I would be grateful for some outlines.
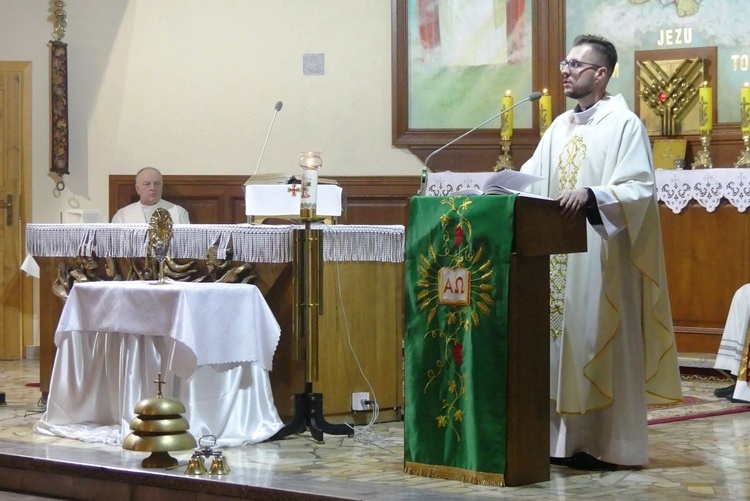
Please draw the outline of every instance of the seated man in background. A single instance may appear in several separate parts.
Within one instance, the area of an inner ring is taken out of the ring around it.
[[[112,219],[112,223],[148,223],[157,208],[162,208],[168,210],[174,224],[190,224],[188,212],[184,208],[162,199],[163,182],[161,173],[154,167],[145,167],[137,172],[135,179],[135,188],[140,200],[118,210]]]
[[[747,332],[750,320],[750,284],[745,284],[736,291],[731,303],[722,337],[714,366],[715,369],[729,371],[733,379],[739,383],[715,390],[714,394],[718,397],[727,399],[733,402],[745,402],[750,401],[750,386],[747,375],[741,370],[743,358],[747,355]]]

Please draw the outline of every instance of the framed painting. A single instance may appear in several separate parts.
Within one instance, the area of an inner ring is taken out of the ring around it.
[[[462,132],[473,128],[502,110],[502,99],[508,92],[517,102],[546,87],[561,100],[557,63],[564,54],[562,45],[564,22],[549,23],[550,18],[563,19],[564,0],[537,2],[530,0],[392,0],[393,49],[393,145],[409,148],[418,155],[450,141]],[[537,106],[516,106],[513,119],[515,145],[533,137],[534,145],[538,140]],[[484,145],[499,148],[500,119],[497,118],[465,139],[465,144],[475,147]]]

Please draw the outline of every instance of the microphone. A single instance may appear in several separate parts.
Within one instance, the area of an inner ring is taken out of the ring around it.
[[[539,100],[543,93],[536,91],[538,92],[532,92],[529,96],[506,109],[502,110],[478,125],[429,154],[423,163],[423,167],[421,181],[420,194],[425,195],[426,186],[428,173],[434,172],[428,166],[429,160],[438,153],[442,151],[476,130],[493,120],[522,104],[526,102],[531,102]]]
[[[277,101],[274,108],[274,113],[263,145],[261,151],[256,168],[253,174],[254,177],[257,173],[269,138],[271,131],[273,127],[276,116],[283,106],[283,101]]]

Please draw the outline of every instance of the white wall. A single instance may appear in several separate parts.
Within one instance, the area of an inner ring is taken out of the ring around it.
[[[49,175],[49,59],[47,43],[53,37],[49,2],[42,0],[0,0],[0,60],[33,62],[33,213],[30,222],[58,222],[61,212],[75,207],[108,213],[108,175],[133,173],[143,166],[153,165],[166,174],[221,174],[250,175],[254,171],[277,101],[283,100],[259,172],[297,172],[297,152],[314,149],[323,151],[323,176],[362,175],[419,175],[421,163],[407,151],[391,147],[391,2],[383,0],[66,0],[68,28],[64,41],[68,44],[70,145],[70,176],[65,176],[66,190],[56,195],[54,181]],[[325,76],[303,76],[302,63],[304,53],[325,53]]]

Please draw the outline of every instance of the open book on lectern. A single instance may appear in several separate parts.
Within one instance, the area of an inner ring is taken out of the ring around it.
[[[457,191],[452,195],[477,195],[518,194],[532,196],[536,195],[525,192],[531,185],[544,179],[541,177],[508,169],[499,171],[488,178],[481,189],[473,188],[468,188]]]

